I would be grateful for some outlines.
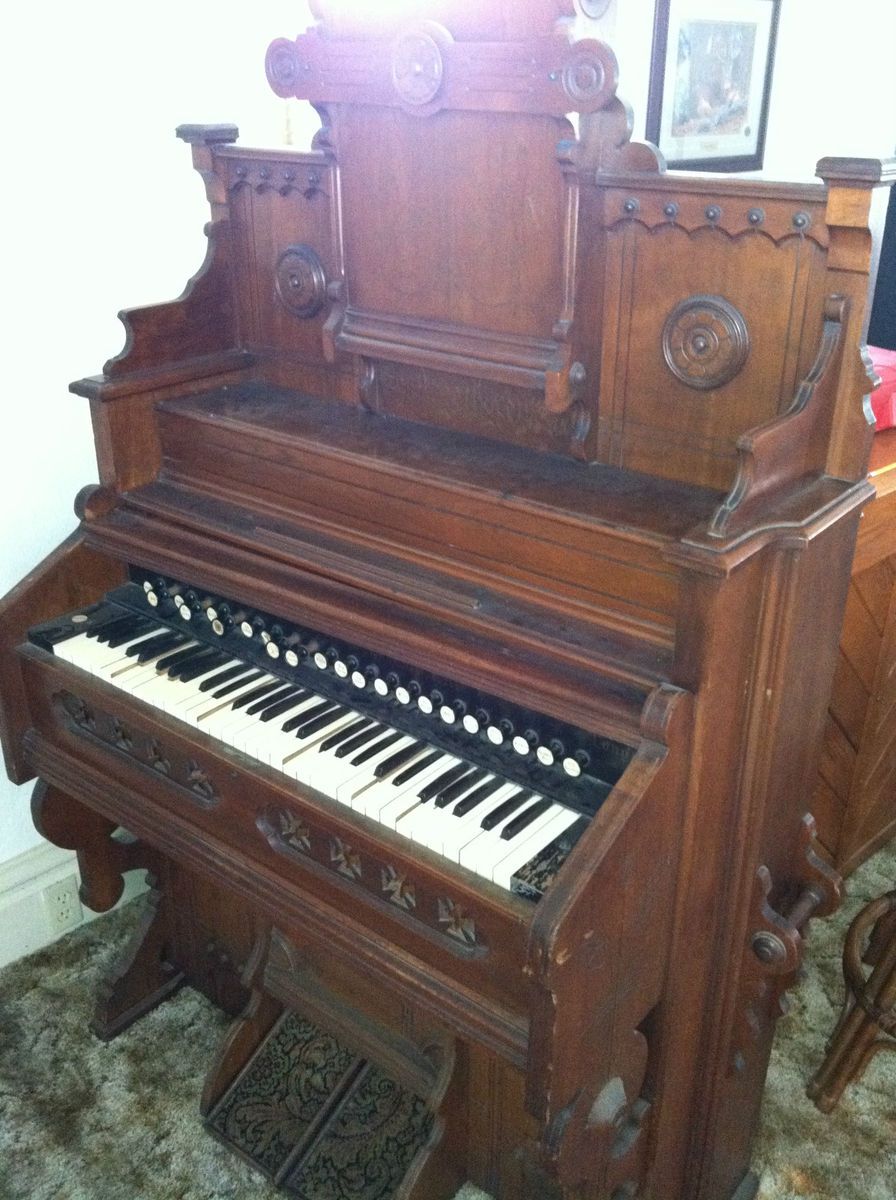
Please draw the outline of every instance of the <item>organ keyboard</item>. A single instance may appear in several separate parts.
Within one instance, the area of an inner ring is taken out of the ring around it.
[[[153,885],[135,943],[101,996],[93,1028],[111,1038],[186,981],[237,1017],[207,1077],[201,1108],[210,1125],[296,1197],[326,1183],[339,1200],[449,1200],[467,1178],[504,1200],[752,1200],[750,1150],[780,999],[798,976],[806,921],[837,906],[838,882],[817,852],[805,803],[812,790],[859,515],[868,495],[863,308],[874,257],[872,210],[896,167],[874,159],[822,159],[817,185],[666,174],[656,148],[631,142],[629,110],[616,95],[618,67],[591,0],[422,0],[405,6],[312,0],[315,28],[271,43],[265,69],[277,96],[311,101],[323,124],[310,152],[241,148],[234,125],[181,125],[211,203],[208,258],[179,301],[124,312],[125,350],[71,389],[90,401],[100,478],[77,497],[78,531],[0,603],[0,730],[9,777],[35,783],[34,820],[49,840],[78,851],[85,902],[102,911],[118,901],[125,870],[146,869]],[[302,1059],[309,1022],[342,1042],[330,1089],[299,1131],[293,1115],[246,1095],[259,1063]],[[390,1126],[387,1098],[421,1119]],[[277,1164],[266,1152],[294,1130]],[[357,1103],[371,1078],[380,1097]]]
[[[392,660],[381,669],[355,648],[334,647],[318,634],[297,630],[220,598],[198,597],[196,590],[161,578],[141,579],[111,593],[104,602],[29,631],[31,641],[112,686],[247,755],[517,894],[537,900],[632,757],[631,748],[559,726],[480,693],[459,698],[459,688],[408,671]],[[540,734],[530,728],[534,723],[548,730]]]

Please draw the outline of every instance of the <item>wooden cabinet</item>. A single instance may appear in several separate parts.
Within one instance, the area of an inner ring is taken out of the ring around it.
[[[864,512],[859,531],[813,810],[822,840],[842,872],[847,875],[896,834],[896,428],[877,435],[870,459],[870,476],[878,494]]]

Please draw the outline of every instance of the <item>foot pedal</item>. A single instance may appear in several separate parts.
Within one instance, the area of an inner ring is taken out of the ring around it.
[[[206,1124],[213,1133],[263,1172],[274,1184],[299,1200],[389,1200],[395,1193],[419,1151],[428,1143],[434,1117],[425,1101],[394,1080],[376,1066],[351,1054],[334,1037],[288,1009],[207,1117]]]

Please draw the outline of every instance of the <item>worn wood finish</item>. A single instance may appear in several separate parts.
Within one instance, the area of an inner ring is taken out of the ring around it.
[[[878,434],[872,451],[870,479],[877,494],[865,509],[858,536],[814,802],[821,839],[842,873],[849,874],[896,832],[896,746],[893,714],[896,650],[896,430]]]
[[[402,1200],[446,1200],[466,1177],[505,1200],[727,1200],[753,1195],[750,1145],[781,996],[797,977],[807,921],[836,905],[837,884],[816,853],[805,810],[823,741],[828,809],[860,757],[869,795],[884,797],[888,744],[856,754],[868,731],[884,737],[890,706],[876,660],[893,620],[886,526],[869,507],[853,596],[848,567],[867,485],[866,363],[860,348],[872,248],[868,216],[893,167],[868,160],[824,160],[816,186],[666,176],[652,147],[633,144],[610,49],[587,38],[571,43],[567,18],[595,13],[593,0],[420,0],[380,31],[343,0],[315,0],[316,33],[274,43],[268,67],[276,89],[310,96],[324,122],[310,153],[242,149],[233,126],[181,126],[211,203],[209,259],[179,301],[126,313],[127,347],[102,373],[72,386],[91,401],[101,482],[78,497],[82,528],[0,606],[0,714],[9,773],[39,779],[37,818],[50,837],[80,850],[89,900],[112,903],[126,863],[148,865],[157,881],[139,943],[107,987],[98,1027],[110,1035],[185,980],[240,1017],[211,1069],[202,1106],[210,1112],[287,1006],[303,1009],[431,1099],[434,1134],[395,1193]],[[100,600],[132,566],[330,639],[529,713],[534,727],[561,721],[579,737],[612,739],[627,765],[539,905],[508,892],[26,641],[28,626]],[[855,617],[845,666],[836,649],[844,609]],[[838,727],[824,736],[825,708],[836,671]],[[109,835],[121,825],[139,840],[128,849]],[[396,879],[416,904],[392,902]]]

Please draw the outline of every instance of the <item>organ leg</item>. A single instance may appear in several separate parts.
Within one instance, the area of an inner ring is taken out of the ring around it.
[[[76,851],[81,879],[80,898],[92,910],[105,913],[119,901],[124,887],[123,873],[136,869],[146,869],[149,892],[137,902],[144,905],[140,920],[116,967],[101,986],[91,1028],[103,1041],[112,1039],[187,983],[197,988],[228,1013],[238,1012],[247,1000],[238,976],[251,938],[252,919],[234,905],[221,905],[219,893],[145,844],[127,836],[113,822],[54,786],[39,780],[32,795],[32,814],[37,830],[55,845]]]

